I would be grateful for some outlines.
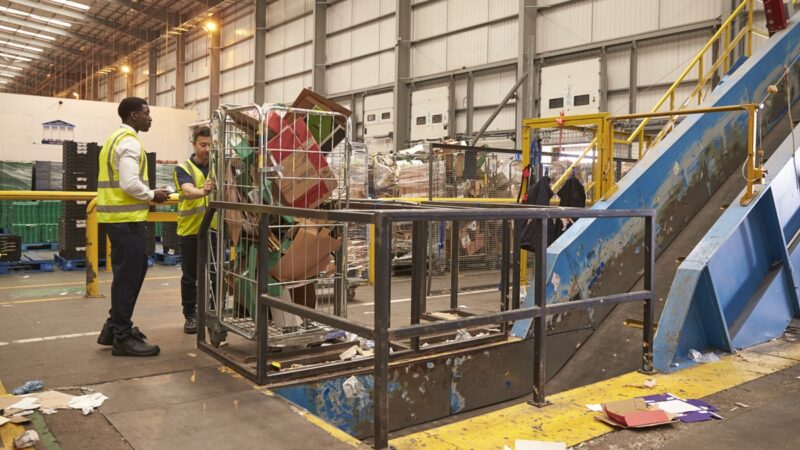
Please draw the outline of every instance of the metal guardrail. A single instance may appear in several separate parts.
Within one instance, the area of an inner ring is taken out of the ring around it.
[[[464,327],[507,323],[514,320],[534,319],[532,360],[534,368],[532,404],[538,406],[547,405],[545,392],[546,370],[546,319],[548,315],[615,304],[643,301],[643,372],[652,373],[654,312],[655,210],[596,210],[500,205],[484,205],[480,207],[455,207],[433,202],[425,207],[411,208],[401,204],[362,203],[352,206],[366,209],[333,211],[215,202],[211,201],[199,233],[207,233],[213,213],[218,209],[236,209],[260,215],[260,236],[268,235],[268,215],[286,215],[300,218],[370,224],[375,228],[376,281],[374,285],[374,325],[370,327],[267,295],[267,278],[268,269],[266,239],[259,242],[258,317],[268,317],[268,308],[275,308],[373,340],[375,344],[374,357],[351,362],[337,362],[318,368],[296,369],[302,375],[323,374],[372,363],[374,381],[373,402],[375,448],[387,448],[389,425],[388,385],[389,362],[430,353],[431,349],[421,349],[419,339],[424,336],[456,331]],[[415,249],[425,249],[429,221],[458,221],[467,220],[490,219],[503,221],[503,244],[505,248],[513,247],[513,261],[504,258],[501,270],[500,290],[502,301],[500,312],[433,323],[421,323],[426,301],[425,289],[426,263],[424,258],[415,258],[412,268],[410,325],[391,327],[389,322],[391,302],[391,253],[392,223],[397,222],[413,222],[413,245]],[[551,305],[546,304],[546,256],[548,220],[560,218],[620,218],[624,217],[644,217],[644,290]],[[269,365],[269,337],[266,319],[257,322],[255,370],[230,358],[205,341],[205,308],[198,308],[198,347],[258,384],[266,384],[273,378],[286,379],[266,372]],[[534,306],[521,308],[519,298],[519,278],[508,274],[518,273],[522,222],[533,219],[535,226],[535,245]],[[198,268],[204,275],[208,244],[200,239]],[[411,343],[408,351],[390,352],[390,342],[408,338]],[[206,276],[198,276],[198,290],[206,301],[207,293]],[[511,237],[511,221],[519,225]],[[470,346],[477,341],[466,341]],[[461,349],[466,342],[459,342]]]

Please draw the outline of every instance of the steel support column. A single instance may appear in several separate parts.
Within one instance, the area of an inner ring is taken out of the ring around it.
[[[467,79],[467,91],[466,120],[466,134],[471,135],[473,131],[474,127],[474,76],[471,72]]]
[[[313,24],[312,59],[313,63],[312,68],[312,90],[321,94],[325,94],[325,66],[326,44],[326,26],[327,4],[327,0],[315,0],[313,12]]]
[[[135,73],[134,69],[133,60],[129,59],[126,63],[129,68],[130,69],[128,73],[124,75],[126,83],[126,97],[130,97],[134,95],[134,89]]]
[[[606,48],[601,48],[600,53],[600,94],[599,111],[608,111],[608,72],[607,53]]]
[[[635,41],[631,43],[630,51],[629,70],[629,113],[632,114],[636,112],[637,108],[638,80],[638,47]]]
[[[256,0],[255,25],[255,33],[254,37],[255,41],[254,50],[254,83],[253,87],[254,91],[254,103],[261,105],[265,102],[266,80],[266,47],[267,25],[267,0]]]
[[[409,140],[410,128],[410,117],[411,89],[407,82],[411,76],[410,65],[411,31],[411,0],[396,0],[395,33],[396,37],[395,54],[394,97],[394,111],[393,146],[396,151],[406,146]]]
[[[106,75],[107,84],[106,89],[107,87],[107,102],[115,102],[114,95],[114,86],[116,77],[114,71]]]
[[[536,22],[537,10],[537,0],[519,0],[518,38],[517,79],[521,78],[525,73],[532,75],[534,71]],[[534,93],[535,89],[534,82],[534,77],[529,75],[518,91],[516,98],[516,136],[522,136],[522,121],[526,118],[533,117]]]
[[[152,45],[148,50],[148,103],[151,105],[155,105],[157,101],[157,72],[158,48],[156,45]]]
[[[175,93],[174,99],[175,101],[175,108],[184,109],[185,107],[185,34],[181,34],[177,36],[176,45],[175,87],[174,85]]]
[[[219,107],[220,101],[220,33],[218,30],[211,33],[210,34],[211,45],[209,55],[209,112],[214,111]]]

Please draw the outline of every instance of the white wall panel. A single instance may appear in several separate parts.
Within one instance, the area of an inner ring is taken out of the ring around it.
[[[352,62],[351,84],[350,87],[351,90],[357,89],[361,89],[380,84],[379,71],[375,70],[380,63],[380,59],[379,55],[376,55],[356,60]]]
[[[210,117],[209,104],[208,100],[203,100],[205,101],[198,102],[189,109],[193,109],[198,112],[199,118],[202,120],[209,119]]]
[[[375,18],[380,15],[380,2],[373,0],[350,0],[352,4],[352,24],[358,24]]]
[[[368,25],[361,26],[353,30],[351,41],[352,49],[351,53],[352,57],[356,57],[375,52],[379,49],[380,39],[376,39],[380,32],[380,23],[375,22]]]
[[[447,69],[452,70],[484,64],[487,60],[488,29],[484,27],[460,33],[447,37]]]
[[[447,0],[439,0],[412,9],[411,19],[412,35],[412,40],[420,39],[440,34],[447,30],[444,27],[444,21],[448,13],[448,5]]]
[[[333,63],[350,59],[352,54],[352,33],[347,32],[326,38],[326,59],[327,63]]]
[[[174,70],[176,66],[176,60],[175,51],[176,47],[174,39],[171,39],[166,49],[163,45],[159,45],[157,64],[159,74],[170,70]]]
[[[516,112],[514,104],[510,104],[503,108],[486,131],[499,131],[514,130],[516,127]],[[491,114],[492,110],[487,109],[485,110],[479,110],[475,111],[473,116],[474,124],[474,130],[477,131],[484,124]]]
[[[629,106],[629,96],[628,92],[619,92],[621,93],[609,94],[607,99],[608,111],[613,115],[626,114],[631,113]]]
[[[640,89],[637,95],[637,112],[649,112],[654,108],[656,104],[666,91],[666,88],[654,88],[650,89]],[[681,86],[676,91],[676,106],[690,94],[694,87],[695,86]],[[669,111],[669,103],[667,100],[659,109],[659,111]]]
[[[488,21],[489,9],[488,0],[447,0],[447,31],[452,31],[487,22]],[[441,31],[441,25],[437,28]]]
[[[209,72],[208,57],[202,59],[194,61],[186,65],[185,70],[185,79],[187,83],[197,80],[201,78],[208,77]]]
[[[104,77],[98,80],[98,96],[99,100],[106,101],[110,101],[107,97],[107,77]]]
[[[667,28],[716,18],[720,16],[722,2],[715,0],[698,1],[696,0],[671,0],[667,1],[661,0],[659,4],[660,17],[659,28]]]
[[[518,15],[519,0],[492,0],[488,2],[488,19],[491,20],[497,19],[511,15]]]
[[[329,6],[326,12],[326,26],[327,32],[333,32],[350,27],[352,24],[352,0],[345,0]]]
[[[293,46],[305,41],[306,18],[304,17],[297,20],[290,22],[283,27],[285,36],[284,41],[284,46],[287,47]]]
[[[199,37],[194,36],[188,37],[185,46],[185,59],[188,61],[208,55],[208,48],[210,44],[209,39],[205,34],[200,34]]]
[[[156,106],[169,107],[175,107],[175,100],[174,91],[175,90],[163,93],[157,95],[156,102]]]
[[[466,109],[467,105],[467,79],[463,78],[455,80],[454,92],[455,100],[455,105],[456,109]]]
[[[593,17],[592,28],[592,41],[600,41],[621,37],[658,29],[659,7],[659,0],[591,0]]]
[[[516,72],[512,71],[499,72],[475,77],[474,82],[474,106],[478,106],[497,105],[514,85],[516,81]]]
[[[220,63],[221,71],[248,62],[252,62],[254,51],[253,49],[254,39],[248,39],[232,46],[221,50],[221,59]]]
[[[536,29],[536,51],[540,53],[557,49],[575,46],[590,42],[592,35],[592,26],[591,1],[585,0],[568,4],[551,9],[542,9],[539,13]]]
[[[396,1],[394,0],[380,0],[380,8],[381,14],[385,14],[396,11]]]
[[[412,76],[420,76],[447,71],[447,38],[440,38],[413,45],[411,49],[411,72]]]
[[[380,21],[379,39],[379,43],[380,49],[385,49],[392,48],[396,45],[395,30],[395,17],[391,16]]]
[[[229,71],[222,72],[220,78],[220,93],[226,93],[252,86],[253,82],[253,68],[252,64],[248,64]]]
[[[325,72],[325,81],[326,91],[332,93],[345,92],[351,90],[351,78],[352,68],[351,64],[342,64],[327,68]]]
[[[616,51],[607,53],[606,58],[606,64],[609,90],[623,89],[628,88],[630,75],[630,50],[626,49],[621,51]]]
[[[253,35],[254,27],[254,14],[250,13],[240,17],[229,23],[226,21],[223,22],[220,37],[221,46],[226,47],[230,45],[243,40]]]
[[[313,10],[314,0],[281,0],[267,5],[267,26],[271,28],[271,27],[302,15]]]
[[[210,93],[209,85],[209,81],[207,78],[191,83],[187,83],[185,90],[185,101],[187,105],[190,105],[197,100],[206,99],[208,98]]]
[[[285,47],[284,27],[278,27],[267,30],[266,41],[266,50],[267,54],[277,53]]]
[[[395,56],[394,51],[388,51],[382,53],[379,55],[380,61],[379,73],[380,77],[379,82],[381,84],[386,83],[393,82],[394,78],[395,60]]]
[[[133,96],[146,99],[148,98],[147,91],[147,84],[144,84],[136,86],[134,88]]]
[[[518,21],[514,20],[492,25],[488,27],[488,41],[487,62],[492,62],[505,60],[517,57],[518,37]]]
[[[657,83],[669,83],[675,80],[698,52],[705,44],[710,36],[703,34],[692,37],[668,40],[640,46],[638,50],[638,81],[640,85],[645,85]],[[704,66],[707,70],[711,65],[711,51],[705,54]],[[686,80],[697,80],[697,71],[693,70],[687,74]]]

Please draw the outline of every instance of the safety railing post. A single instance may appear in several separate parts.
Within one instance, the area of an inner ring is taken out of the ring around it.
[[[547,336],[546,321],[547,317],[546,312],[546,276],[547,272],[546,261],[548,218],[535,219],[535,241],[534,296],[535,304],[540,310],[540,314],[534,318],[534,388],[532,404],[539,407],[547,405],[545,390],[546,378],[546,344]]]
[[[376,261],[376,282],[374,286],[374,330],[375,334],[374,371],[373,379],[374,385],[373,394],[374,448],[379,449],[388,448],[388,369],[390,344],[388,334],[390,323],[391,272],[391,229],[392,223],[383,216],[377,214],[374,226],[376,239],[375,245]]]
[[[656,243],[655,228],[655,215],[645,217],[645,228],[644,245],[645,249],[644,274],[644,289],[650,293],[644,303],[643,320],[643,355],[642,372],[647,373],[653,373],[653,331],[655,320],[654,302],[655,268]]]
[[[98,232],[97,209],[96,207],[97,201],[96,197],[87,204],[86,213],[87,211],[86,232],[86,270],[85,268],[86,277],[85,298],[97,298],[102,296],[99,292],[98,267],[98,262],[99,258],[98,253]]]

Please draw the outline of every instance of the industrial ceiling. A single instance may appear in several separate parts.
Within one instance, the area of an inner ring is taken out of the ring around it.
[[[132,53],[145,50],[151,45],[163,45],[165,41],[202,23],[235,0],[0,0],[0,91],[34,95],[53,95],[69,88],[87,77],[99,77],[118,70]]]

